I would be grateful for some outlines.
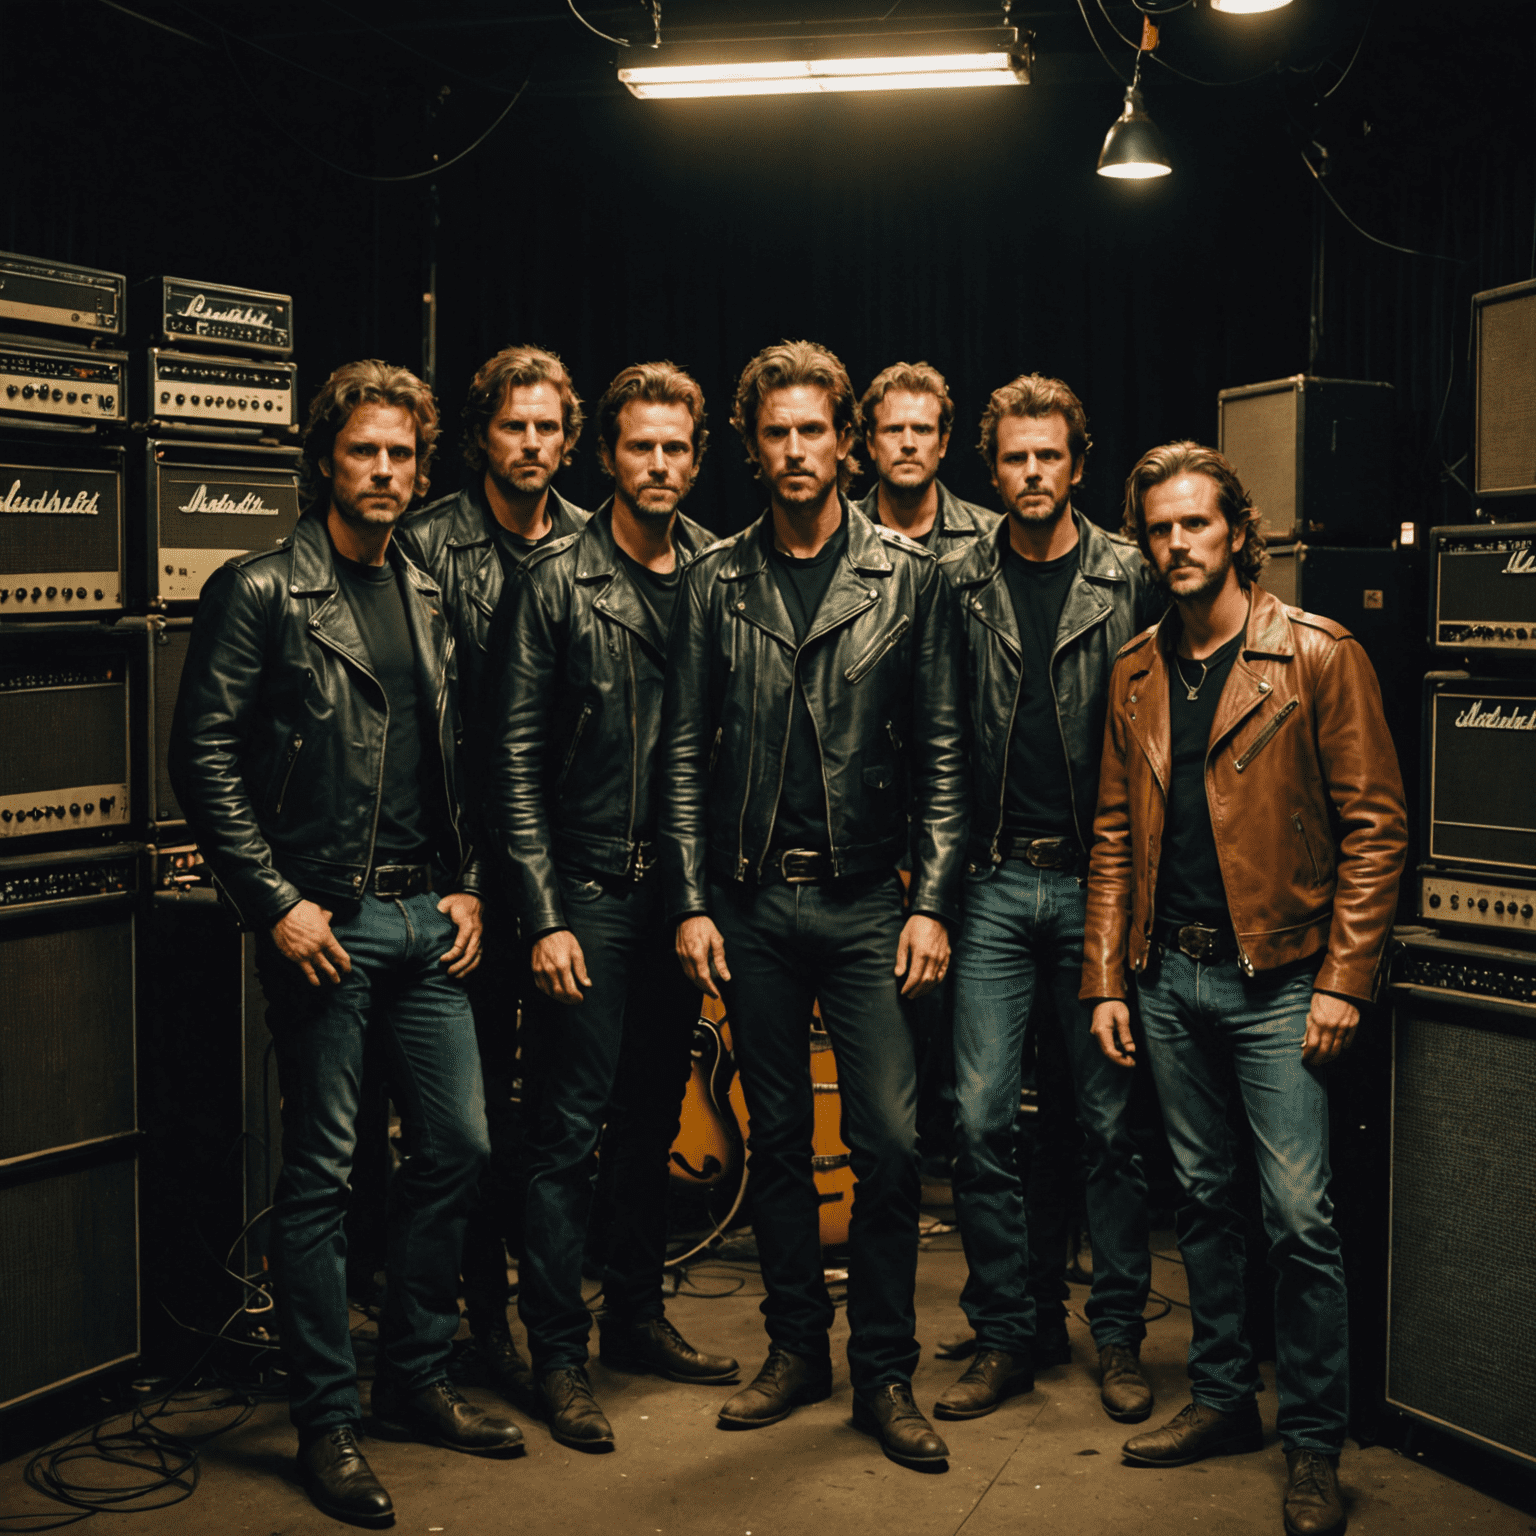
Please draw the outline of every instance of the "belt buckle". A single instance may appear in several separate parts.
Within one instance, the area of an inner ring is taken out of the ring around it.
[[[796,885],[816,883],[820,877],[814,866],[820,861],[821,855],[817,850],[789,849],[781,853],[779,861],[780,874],[785,884]],[[798,873],[791,873],[791,860],[811,861],[812,869]]]
[[[375,868],[372,884],[373,893],[380,898],[398,899],[405,898],[418,893],[417,883],[421,873],[421,867],[414,865],[388,865]]]
[[[1178,948],[1190,958],[1197,961],[1212,962],[1219,957],[1220,930],[1196,924],[1182,926],[1177,932],[1176,941]]]
[[[655,846],[651,843],[640,842],[634,845],[630,863],[630,877],[637,883],[641,882],[659,861],[655,858],[647,858],[647,854]]]
[[[1024,857],[1033,867],[1050,870],[1062,868],[1062,853],[1065,840],[1058,838],[1031,839],[1024,849]]]

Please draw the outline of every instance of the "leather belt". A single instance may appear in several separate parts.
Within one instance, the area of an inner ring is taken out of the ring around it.
[[[1218,963],[1235,957],[1238,950],[1235,934],[1230,925],[1212,926],[1197,924],[1180,925],[1170,921],[1159,920],[1153,924],[1152,940],[1161,947],[1178,949],[1188,957],[1202,963]]]
[[[435,882],[432,864],[395,864],[375,866],[367,889],[370,893],[383,899],[403,899],[431,891]]]
[[[999,850],[1003,858],[1022,860],[1037,868],[1063,871],[1076,869],[1081,863],[1081,852],[1075,839],[1066,837],[1042,838],[1022,838],[1004,832],[999,839]]]
[[[761,883],[782,883],[790,885],[817,884],[832,879],[833,871],[830,856],[822,851],[806,849],[771,850],[762,869]]]

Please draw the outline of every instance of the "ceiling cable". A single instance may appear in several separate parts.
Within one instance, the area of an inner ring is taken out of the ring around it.
[[[567,0],[568,5],[571,13],[580,24],[595,35],[607,41],[626,48],[632,46],[629,40],[613,36],[602,31],[584,18],[576,7],[575,0]],[[658,39],[659,41],[659,5],[657,8]]]

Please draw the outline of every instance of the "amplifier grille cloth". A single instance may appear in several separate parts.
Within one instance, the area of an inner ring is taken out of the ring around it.
[[[1529,1108],[1536,1100],[1536,1040],[1398,1011],[1393,1142],[1388,1399],[1411,1408],[1526,1455],[1536,1456],[1536,1294],[1536,1227],[1529,1202],[1536,1183],[1536,1134]]]
[[[120,531],[115,508],[107,508],[94,515],[0,514],[0,573],[84,571],[110,571],[118,568]],[[8,491],[15,474],[0,465],[0,500]]]
[[[5,1277],[5,1305],[0,1311],[0,1407],[30,1394],[138,1353],[138,1310],[135,1169],[132,1158],[0,1189],[0,1271]]]
[[[1221,403],[1221,451],[1230,460],[1262,516],[1264,532],[1289,536],[1297,522],[1298,428],[1298,396],[1292,388],[1248,397],[1230,398]]]
[[[135,1129],[133,923],[119,911],[83,910],[14,919],[0,926],[0,1158],[11,1158]]]
[[[155,717],[152,723],[151,764],[154,798],[152,819],[158,822],[185,820],[171,784],[168,768],[168,747],[178,691],[190,643],[190,629],[170,629],[157,637],[151,648],[152,664],[155,670],[154,685]]]
[[[0,692],[0,794],[26,794],[74,785],[121,783],[127,778],[127,729],[124,685],[120,683],[81,687],[26,689]]]
[[[1476,488],[1479,493],[1536,490],[1536,293],[1535,289],[1525,295],[1480,306],[1477,363]]]

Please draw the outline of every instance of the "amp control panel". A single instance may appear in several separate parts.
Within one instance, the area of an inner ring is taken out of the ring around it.
[[[1536,955],[1495,947],[1454,942],[1421,933],[1407,934],[1399,929],[1399,936],[1407,938],[1391,965],[1391,987],[1490,999],[1536,1008]]]
[[[138,859],[115,852],[112,857],[93,860],[64,862],[46,857],[30,857],[0,862],[0,908],[28,907],[129,893],[138,889]]]
[[[1509,881],[1493,883],[1481,878],[1444,873],[1420,873],[1419,916],[1435,922],[1499,930],[1505,934],[1519,933],[1536,936],[1536,887]]]

